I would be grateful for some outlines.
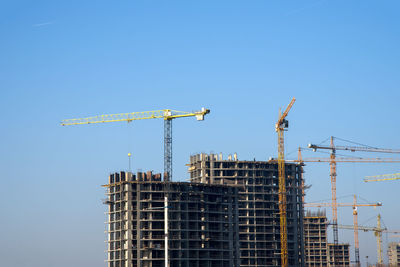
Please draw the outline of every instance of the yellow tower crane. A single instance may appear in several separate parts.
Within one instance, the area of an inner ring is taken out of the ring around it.
[[[285,164],[284,153],[284,130],[288,128],[288,121],[285,119],[293,105],[296,99],[294,97],[290,103],[287,107],[283,114],[279,110],[279,119],[275,125],[275,129],[278,134],[278,164],[279,186],[279,201],[280,223],[280,228],[281,250],[281,267],[288,267],[288,252],[287,235],[287,231],[286,192]]]
[[[381,225],[380,220],[380,216],[379,214],[377,218],[378,224],[377,222],[377,227],[358,226],[356,227],[360,230],[367,231],[373,231],[377,241],[377,250],[378,264],[382,264],[383,263],[382,252],[382,232],[386,230],[386,228],[382,228]],[[340,225],[339,223],[338,228],[343,229],[353,230],[355,226],[353,225]]]
[[[399,180],[400,180],[400,173],[397,173],[393,174],[386,174],[382,175],[368,176],[365,177],[364,182],[384,181]]]
[[[97,123],[116,122],[125,121],[129,123],[135,120],[153,119],[160,118],[164,120],[164,181],[172,181],[172,120],[177,118],[190,117],[196,117],[196,119],[200,121],[204,120],[204,116],[210,112],[210,110],[203,108],[199,111],[193,112],[178,111],[169,109],[150,111],[114,114],[100,115],[91,117],[71,119],[63,120],[61,123],[62,126],[72,125],[91,124]]]
[[[352,207],[353,213],[354,232],[355,252],[355,260],[356,266],[360,266],[359,242],[358,233],[359,228],[358,225],[358,207],[377,207],[382,206],[382,203],[380,202],[369,204],[363,204],[357,203],[357,199],[355,194],[353,198],[353,203],[337,203],[337,207]],[[307,207],[332,207],[333,203],[305,203],[304,206]]]
[[[338,243],[338,234],[337,221],[336,188],[336,176],[337,178],[336,165],[337,161],[336,156],[336,151],[339,150],[349,151],[353,152],[357,151],[366,152],[391,153],[400,153],[400,150],[387,149],[371,147],[367,146],[336,146],[334,143],[335,136],[330,138],[330,145],[328,146],[317,145],[313,144],[309,144],[308,147],[313,149],[315,151],[318,149],[325,149],[331,151],[330,156],[330,174],[331,180],[332,202],[333,232],[334,240],[334,244],[337,245]]]
[[[374,227],[358,226],[359,231],[360,230],[367,231],[373,231],[376,238],[377,246],[377,248],[378,266],[383,266],[382,239],[382,233],[400,233],[400,231],[392,230],[388,230],[386,227],[382,228],[381,223],[381,216],[379,213],[377,216],[377,227]],[[353,229],[355,225],[338,225],[338,228],[343,229]]]
[[[69,125],[75,125],[99,123],[114,122],[125,121],[129,123],[135,120],[153,119],[160,118],[164,120],[164,180],[166,183],[166,194],[164,197],[164,216],[165,224],[164,228],[165,234],[165,258],[165,267],[169,266],[168,236],[169,229],[168,224],[168,196],[170,181],[172,181],[172,120],[177,118],[190,117],[196,117],[196,119],[200,121],[204,120],[204,116],[210,112],[210,110],[203,108],[199,111],[193,112],[176,111],[176,110],[167,109],[151,111],[138,112],[102,115],[90,117],[64,120],[60,124],[64,126]]]
[[[304,165],[304,163],[330,163],[331,167],[331,172],[332,198],[332,202],[330,207],[332,207],[333,221],[332,225],[333,227],[334,241],[338,242],[338,230],[336,226],[337,224],[337,206],[335,205],[336,201],[336,163],[400,163],[400,158],[374,158],[336,157],[335,153],[333,157],[327,158],[314,157],[306,158],[302,157],[301,149],[299,146],[298,153],[298,160],[286,160],[286,162],[290,162],[297,163]],[[304,202],[305,188],[308,188],[304,184],[304,179],[301,186],[303,198],[303,204]],[[357,147],[354,147],[350,150],[349,147],[339,147],[339,149],[347,150],[356,151]],[[386,152],[389,150],[383,149],[378,152]],[[392,153],[397,153],[399,152],[391,149]],[[277,161],[274,159],[269,161],[272,163]],[[333,143],[333,138],[331,138],[331,142]],[[362,148],[367,150],[369,148]],[[315,145],[309,145],[311,147]]]

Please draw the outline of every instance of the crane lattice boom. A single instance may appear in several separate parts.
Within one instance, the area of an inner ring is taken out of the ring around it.
[[[378,175],[372,176],[366,176],[366,179],[365,177],[364,182],[382,181],[397,180],[399,180],[400,178],[400,173],[397,173],[393,174]]]
[[[336,162],[349,163],[398,163],[400,162],[400,158],[350,158],[340,157],[335,159]],[[286,160],[286,162],[295,163],[311,162],[319,163],[317,162],[324,163],[328,163],[332,160],[329,158],[324,158],[315,157],[311,158],[306,158],[298,160]],[[271,160],[272,163],[275,160]]]
[[[363,146],[358,147],[354,146],[336,146],[334,143],[334,138],[335,137],[331,136],[330,141],[330,145],[328,146],[310,144],[307,146],[315,151],[318,149],[326,149],[331,151],[330,156],[330,171],[332,194],[332,207],[333,227],[334,243],[338,245],[338,239],[337,218],[336,192],[336,175],[337,177],[336,168],[336,164],[338,161],[336,157],[336,150],[343,150],[355,152],[355,151],[368,152],[392,153],[400,153],[400,150],[386,149],[378,148]]]
[[[188,117],[195,116],[199,120],[204,120],[204,115],[208,114],[211,111],[203,108],[201,111],[193,112],[178,111],[169,109],[157,110],[152,111],[134,112],[128,113],[110,114],[94,116],[83,118],[66,119],[61,122],[61,126],[71,125],[88,124],[97,123],[114,122],[125,121],[130,122],[134,120],[152,119],[159,118],[163,118],[164,120],[168,120],[183,117]]]
[[[353,201],[353,203],[336,203],[336,207],[352,207],[353,211],[353,219],[354,225],[352,229],[354,229],[355,254],[355,262],[357,267],[361,266],[360,265],[359,246],[358,232],[359,228],[358,223],[358,207],[375,207],[382,206],[382,203],[380,202],[368,204],[361,204],[357,203],[357,199],[355,194],[354,196]],[[305,203],[304,206],[307,207],[331,207],[335,204],[331,203]],[[336,224],[338,223],[333,222],[331,226],[339,228]]]
[[[382,203],[380,202],[376,203],[370,204],[362,204],[344,203],[337,203],[337,207],[354,207],[352,206],[361,207],[373,206],[372,207],[382,206]],[[304,207],[330,207],[334,204],[330,203],[306,203],[305,202]]]
[[[379,148],[364,147],[350,146],[334,146],[334,149],[337,150],[349,151],[353,152],[357,151],[364,152],[368,152],[387,153],[400,153],[400,150],[389,149]],[[308,147],[314,149],[312,150],[323,149],[332,149],[332,147],[330,146],[324,146],[312,144],[309,144]]]
[[[153,119],[160,118],[164,119],[164,180],[168,181],[172,180],[172,120],[177,118],[190,117],[197,117],[195,118],[200,121],[205,119],[203,117],[211,111],[208,109],[203,108],[199,111],[191,112],[179,111],[170,109],[166,109],[150,111],[137,112],[101,115],[83,118],[66,119],[61,122],[62,126],[72,125],[93,124],[97,123],[116,122],[124,121],[129,122],[136,120]]]
[[[377,250],[378,262],[379,264],[383,264],[382,248],[382,233],[400,233],[400,231],[394,230],[389,230],[385,227],[381,227],[381,216],[382,215],[378,214],[377,219],[377,227],[362,226],[358,226],[356,227],[360,230],[367,231],[373,231],[375,236],[376,236],[377,246]],[[355,225],[338,225],[338,228],[351,230],[355,228]]]
[[[372,231],[376,232],[388,230],[385,228],[381,228],[365,226],[360,226],[359,224],[358,228],[359,230],[368,231]],[[354,225],[344,225],[338,224],[338,228],[343,229],[352,230],[354,229]]]

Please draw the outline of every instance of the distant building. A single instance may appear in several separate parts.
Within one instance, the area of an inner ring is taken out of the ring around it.
[[[189,171],[191,182],[212,185],[230,185],[239,187],[239,229],[240,251],[240,266],[252,267],[271,266],[281,266],[280,218],[279,203],[279,187],[278,164],[266,161],[243,161],[237,159],[237,155],[229,156],[227,160],[223,160],[222,155],[201,153],[190,157]],[[302,165],[285,163],[287,198],[287,231],[289,266],[304,266],[303,210],[302,201]]]
[[[159,267],[164,266],[165,255],[164,226],[164,196],[168,195],[168,228],[169,266],[174,267],[238,267],[239,250],[238,233],[238,187],[177,182],[166,183],[161,181],[161,174],[154,175],[150,172],[133,174],[128,172],[121,172],[109,175],[109,183],[105,186],[107,190],[105,203],[109,205],[107,225],[107,267]]]
[[[328,249],[327,236],[327,231],[328,223],[325,211],[320,211],[316,212],[306,211],[304,219],[304,227],[305,249],[305,258],[306,266],[312,267],[317,266],[327,266]]]
[[[326,266],[341,266],[339,267],[346,266],[350,266],[349,245],[350,244],[336,244],[338,245],[328,243],[328,265]]]
[[[327,231],[328,221],[324,210],[315,212],[307,211],[304,218],[304,227],[305,249],[305,258],[306,266],[310,267],[319,266],[339,267],[346,266],[350,266],[349,244],[339,244],[335,245],[327,242]]]
[[[389,265],[391,267],[395,267],[400,266],[400,243],[391,242],[388,246]]]

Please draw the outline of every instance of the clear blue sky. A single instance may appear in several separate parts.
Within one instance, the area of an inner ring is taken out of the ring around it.
[[[289,115],[290,127],[286,140],[287,158],[296,158],[296,147],[320,142],[332,135],[378,147],[399,148],[398,100],[400,95],[400,22],[398,1],[347,0],[325,1],[220,0],[216,1],[4,1],[0,2],[0,100],[1,132],[0,168],[1,174],[0,200],[2,204],[0,238],[0,257],[4,266],[14,267],[71,266],[104,266],[105,250],[103,191],[100,185],[106,183],[108,174],[128,168],[127,152],[133,153],[133,169],[162,171],[162,120],[71,127],[60,127],[59,122],[63,119],[102,114],[139,111],[169,108],[188,111],[206,107],[212,109],[205,121],[200,123],[191,118],[174,121],[174,173],[177,180],[187,180],[186,164],[191,154],[199,152],[238,153],[240,159],[266,159],[277,154],[275,126],[279,107],[285,107],[294,95],[298,99]],[[346,196],[356,193],[371,202],[382,201],[385,206],[378,210],[360,207],[359,224],[375,225],[373,217],[380,211],[386,226],[400,230],[399,208],[397,195],[400,184],[395,182],[364,184],[361,179],[366,175],[399,172],[400,164],[338,165],[338,196]],[[330,199],[329,168],[328,164],[308,164],[304,176],[312,187],[308,192],[307,201]],[[360,237],[362,262],[368,254],[371,262],[376,258],[375,239],[372,233],[361,233]],[[340,223],[352,224],[351,209],[339,210]],[[353,243],[351,232],[340,232],[340,241]],[[352,198],[348,197],[340,200],[350,202]]]

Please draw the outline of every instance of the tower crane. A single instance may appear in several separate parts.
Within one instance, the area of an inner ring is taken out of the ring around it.
[[[311,144],[307,145],[315,151],[318,149],[325,149],[331,151],[330,156],[330,175],[331,179],[332,201],[333,233],[334,237],[334,244],[337,245],[338,243],[338,238],[337,217],[337,207],[336,202],[337,204],[336,193],[336,176],[337,178],[336,165],[337,161],[336,156],[336,150],[342,150],[354,152],[357,151],[368,152],[391,153],[400,153],[400,150],[386,149],[378,148],[363,146],[334,146],[334,138],[335,137],[331,136],[330,141],[330,146],[326,146]]]
[[[367,207],[365,206],[374,207],[382,206],[382,203],[380,202],[369,204],[363,204],[357,203],[357,199],[355,194],[353,197],[353,203],[337,203],[337,207],[352,207],[353,213],[354,232],[355,252],[355,260],[356,266],[360,266],[359,242],[358,233],[359,228],[358,225],[358,207]],[[307,203],[303,205],[306,207],[330,207],[334,204],[330,203]]]
[[[400,173],[397,173],[393,174],[386,174],[382,175],[368,176],[365,177],[364,182],[384,181],[399,180],[400,180]]]
[[[400,163],[400,158],[370,158],[350,157],[336,157],[335,160],[336,163]],[[303,163],[331,163],[331,158],[313,157],[305,158],[303,159],[301,151],[301,149],[299,146],[298,151],[298,159],[294,160],[293,159],[285,160],[287,162],[293,163],[297,163],[303,165],[305,164]],[[304,190],[308,186],[304,185],[304,180],[302,180],[302,186],[303,194],[302,192],[303,198],[303,203],[305,203],[304,198],[305,193]],[[272,159],[268,161],[271,163],[277,163],[276,159]]]
[[[358,226],[359,231],[360,230],[367,231],[373,231],[375,236],[376,236],[377,246],[378,263],[381,267],[383,263],[382,248],[382,233],[400,233],[400,231],[398,231],[388,230],[386,227],[382,228],[381,223],[381,216],[379,213],[377,216],[377,227]],[[338,225],[338,228],[345,229],[352,229],[355,227],[352,225]]]
[[[335,189],[332,193],[336,200],[336,163],[394,163],[400,163],[400,158],[372,158],[338,157],[337,158],[335,154],[334,161],[334,178],[335,183],[331,186],[335,188]],[[297,163],[304,166],[304,163],[332,163],[332,157],[328,158],[315,157],[305,158],[302,157],[301,149],[299,146],[298,153],[298,159],[294,160],[286,160],[286,162]],[[338,231],[336,226],[337,224],[337,207],[336,210],[336,224],[333,224],[334,234],[334,240],[338,240]],[[304,185],[304,181],[303,179],[301,188],[303,197],[303,203],[304,201],[304,197],[305,193],[304,191],[307,186]],[[268,162],[275,163],[276,159],[272,159]],[[332,211],[334,206],[332,205]],[[332,173],[332,167],[331,170]]]
[[[400,163],[400,158],[370,158],[350,157],[336,157],[335,160],[336,163]],[[293,159],[285,160],[285,162],[293,163],[297,163],[301,165],[304,165],[304,163],[330,163],[332,159],[328,158],[316,157],[302,158],[301,148],[299,146],[298,151],[298,159],[294,160]],[[304,198],[305,194],[304,190],[309,187],[304,184],[304,179],[302,179],[302,183],[301,188],[303,192],[302,193],[302,197],[303,203],[305,203]],[[277,163],[277,159],[270,159],[269,162],[272,163]]]
[[[281,251],[281,266],[286,267],[288,266],[288,251],[287,236],[287,232],[286,193],[285,163],[284,154],[284,132],[288,127],[288,122],[286,118],[296,99],[293,97],[283,114],[279,110],[279,119],[275,125],[275,129],[278,134],[278,164],[279,186],[279,201],[280,223],[280,229]]]
[[[209,109],[202,108],[200,111],[192,112],[179,111],[168,109],[150,111],[114,114],[100,115],[91,117],[70,119],[63,120],[61,123],[62,126],[72,125],[91,124],[97,123],[116,122],[122,121],[131,122],[135,120],[153,119],[160,118],[164,120],[164,181],[172,181],[172,120],[177,118],[190,117],[196,117],[197,120],[200,121],[204,120],[204,116],[209,113],[211,113]]]
[[[388,230],[385,228],[381,228],[380,219],[380,215],[378,215],[378,222],[377,227],[370,227],[362,226],[358,226],[356,227],[360,230],[367,231],[373,231],[377,239],[377,249],[378,263],[381,264],[383,263],[382,252],[382,233],[384,230]],[[342,229],[346,229],[350,230],[354,229],[354,225],[337,225],[338,228]]]
[[[150,111],[126,113],[102,115],[90,117],[63,120],[61,123],[62,126],[71,125],[91,124],[96,123],[117,122],[122,121],[131,122],[135,120],[153,119],[160,118],[164,120],[164,180],[166,183],[167,192],[164,198],[165,242],[165,267],[169,267],[168,238],[168,194],[170,185],[169,181],[172,181],[172,120],[177,118],[190,117],[196,117],[196,119],[200,121],[204,120],[204,116],[210,112],[210,110],[203,108],[199,111],[193,112],[178,111],[169,109]]]

